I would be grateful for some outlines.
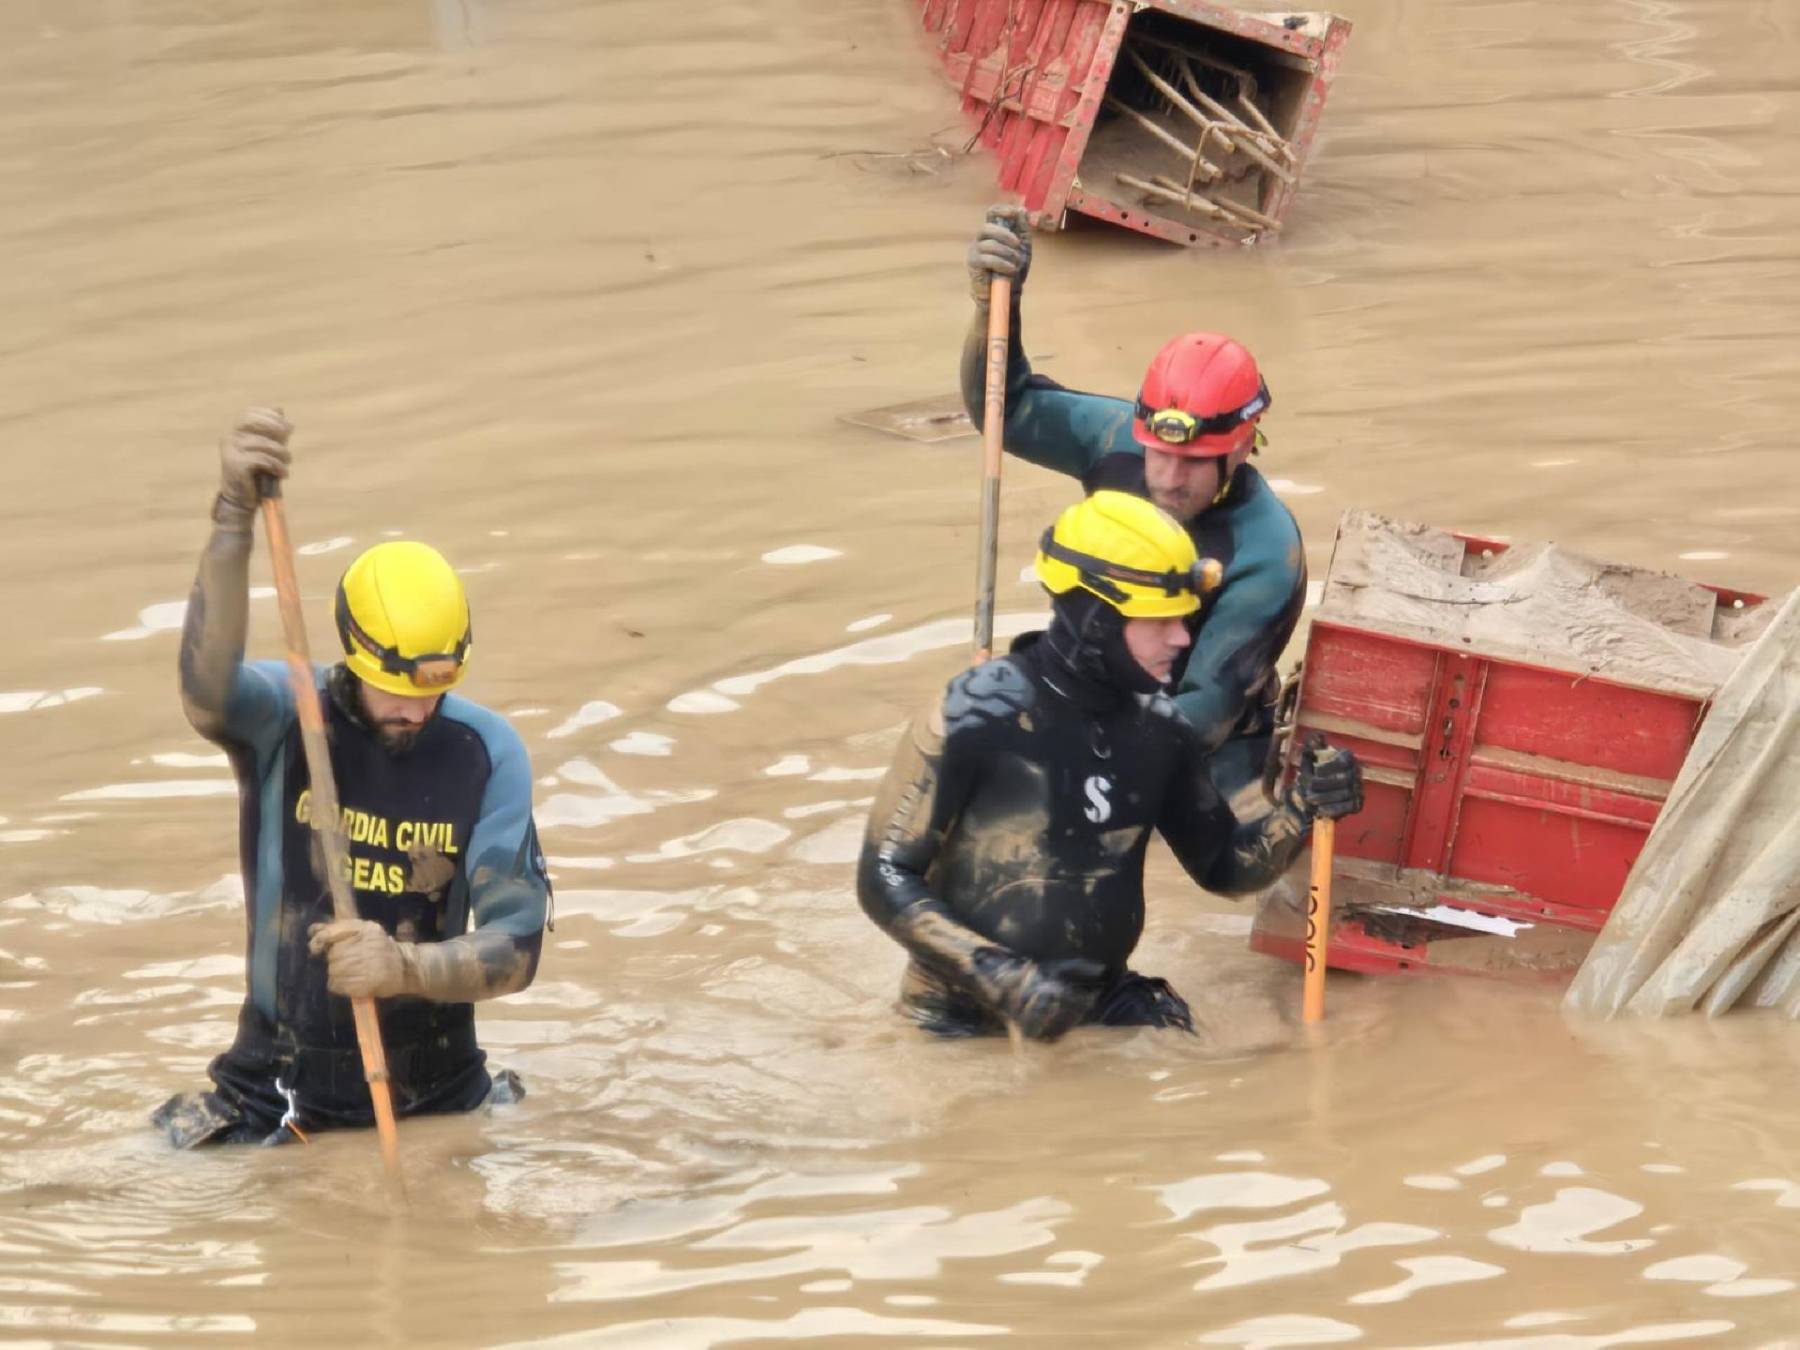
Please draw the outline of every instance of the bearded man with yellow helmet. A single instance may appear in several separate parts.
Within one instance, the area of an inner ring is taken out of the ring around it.
[[[929,1029],[947,1035],[986,1034],[1013,1025],[1032,1038],[1052,1040],[1079,1024],[1193,1027],[1189,1006],[1166,982],[1127,968],[1144,924],[1143,861],[1151,832],[1160,832],[1194,881],[1212,892],[1238,894],[1263,889],[1291,865],[1315,815],[1343,816],[1361,809],[1361,770],[1348,752],[1307,753],[1296,782],[1268,814],[1249,824],[1237,821],[1208,776],[1208,746],[1164,691],[1175,661],[1191,640],[1186,623],[1218,578],[1178,522],[1142,497],[1103,489],[1065,511],[1040,542],[1035,572],[1054,600],[1050,628],[1018,638],[1009,654],[958,675],[906,735],[872,810],[857,875],[861,907],[912,957],[902,984],[902,1008]]]
[[[1292,515],[1249,459],[1264,442],[1261,422],[1271,406],[1270,392],[1250,351],[1220,332],[1189,332],[1170,339],[1155,353],[1133,399],[1070,390],[1033,371],[1022,345],[1021,298],[1033,256],[1027,211],[1018,206],[990,209],[967,255],[976,310],[964,341],[961,370],[964,401],[977,428],[984,420],[988,294],[992,276],[1012,280],[1004,448],[1011,454],[1077,478],[1086,490],[1117,489],[1146,498],[1173,515],[1194,541],[1198,553],[1221,564],[1221,583],[1188,621],[1192,642],[1176,661],[1171,696],[1214,756],[1214,779],[1228,795],[1259,777],[1268,749],[1279,685],[1275,667],[1304,607],[1307,581],[1301,534]]]
[[[226,750],[239,784],[241,862],[248,910],[247,989],[234,1044],[210,1064],[213,1089],[173,1097],[153,1118],[180,1147],[206,1142],[288,1142],[312,1130],[372,1124],[349,999],[375,998],[398,1114],[462,1111],[522,1091],[514,1075],[491,1076],[475,1037],[472,1003],[524,989],[536,973],[550,887],[531,815],[531,766],[522,742],[502,717],[451,692],[465,675],[473,633],[464,587],[444,557],[422,543],[396,541],[375,546],[351,562],[336,591],[334,614],[345,660],[317,673],[359,921],[337,922],[312,836],[310,793],[293,694],[282,662],[245,662],[248,565],[261,478],[287,476],[291,427],[279,413],[259,408],[246,413],[222,444],[222,484],[183,631],[179,666],[184,706],[193,728]]]

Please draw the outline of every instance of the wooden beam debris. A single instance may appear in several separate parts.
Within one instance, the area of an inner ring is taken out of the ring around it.
[[[1196,100],[1217,117],[1231,126],[1237,132],[1236,145],[1245,155],[1254,160],[1285,183],[1291,185],[1295,182],[1294,175],[1257,144],[1262,134],[1225,106],[1213,99],[1201,89],[1197,78],[1188,64],[1183,62],[1180,68],[1186,84]]]
[[[1280,222],[1260,211],[1224,197],[1205,197],[1204,199],[1253,230],[1280,231]],[[1153,182],[1165,190],[1180,193],[1180,186],[1171,179],[1158,175]]]
[[[1120,170],[1116,175],[1117,180],[1150,197],[1169,202],[1206,217],[1221,226],[1244,231],[1249,238],[1239,242],[1248,242],[1256,236],[1260,227],[1242,220],[1228,209],[1226,204],[1204,194],[1181,190],[1181,186],[1169,179],[1161,178],[1153,182]]]
[[[1128,117],[1191,163],[1196,164],[1209,181],[1222,177],[1222,171],[1217,165],[1203,159],[1200,150],[1189,146],[1141,111],[1108,94],[1105,98],[1105,105]]]

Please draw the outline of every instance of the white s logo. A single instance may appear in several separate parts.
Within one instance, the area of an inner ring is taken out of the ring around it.
[[[1084,808],[1084,814],[1089,821],[1098,824],[1106,822],[1112,814],[1108,794],[1113,786],[1107,778],[1100,776],[1093,776],[1086,779],[1083,787],[1090,804]]]

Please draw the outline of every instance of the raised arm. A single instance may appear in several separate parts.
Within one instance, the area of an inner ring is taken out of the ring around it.
[[[199,734],[215,742],[236,741],[253,703],[280,701],[280,691],[263,680],[245,677],[243,661],[247,632],[249,558],[254,542],[254,518],[260,496],[258,477],[286,478],[291,457],[287,444],[293,428],[279,412],[267,409],[248,409],[221,443],[221,486],[212,509],[213,530],[204,551],[186,610],[179,656],[181,696],[188,720]]]
[[[1043,376],[1034,374],[1024,353],[1021,334],[1021,294],[1032,260],[1027,212],[1020,206],[993,207],[967,255],[975,309],[962,351],[961,385],[967,411],[978,430],[985,422],[985,371],[990,279],[997,274],[1012,279],[1004,447],[1010,454],[1081,479],[1105,455],[1116,452],[1141,453],[1131,436],[1132,403],[1123,400],[1068,390]]]

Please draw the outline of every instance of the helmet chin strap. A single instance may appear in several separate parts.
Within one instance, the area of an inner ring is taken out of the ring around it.
[[[1235,452],[1220,458],[1220,484],[1208,506],[1216,506],[1228,496],[1238,473],[1248,458],[1233,465],[1232,461],[1239,452]]]
[[[1220,483],[1208,506],[1215,506],[1224,500],[1228,493],[1235,476],[1236,469],[1228,469],[1228,459],[1221,464]]]

